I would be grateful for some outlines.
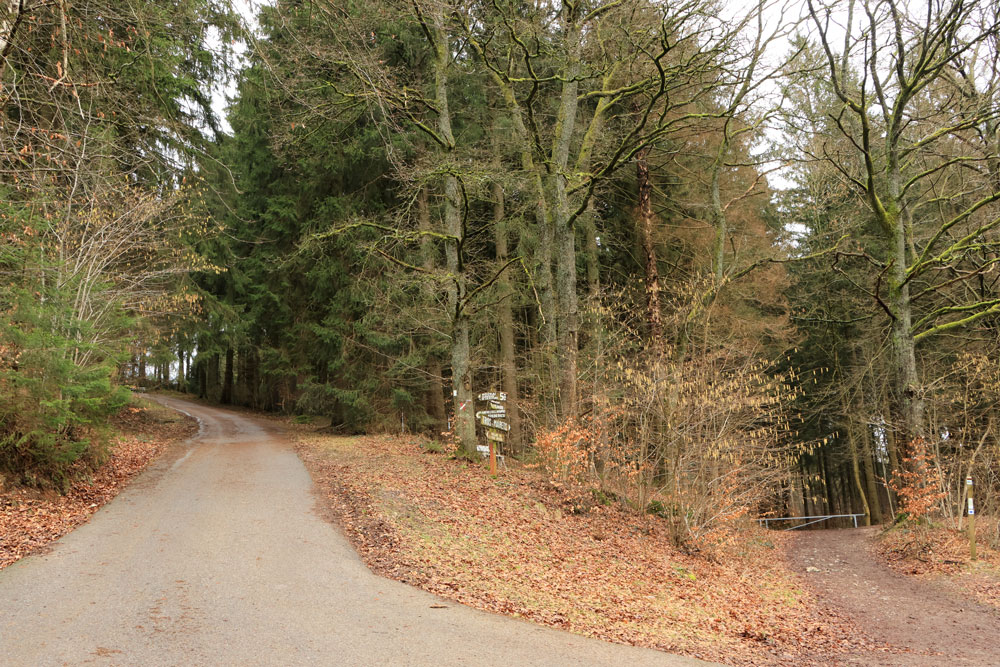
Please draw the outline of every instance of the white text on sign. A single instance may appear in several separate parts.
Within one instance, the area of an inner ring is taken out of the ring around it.
[[[509,423],[488,417],[481,417],[480,422],[484,427],[497,429],[504,431],[510,431]]]

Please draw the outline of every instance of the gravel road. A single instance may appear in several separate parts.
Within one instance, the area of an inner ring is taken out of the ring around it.
[[[844,662],[862,665],[903,665],[917,667],[929,667],[962,665],[993,666],[1000,665],[1000,648],[996,645],[1000,632],[1000,614],[933,581],[898,574],[874,559],[870,552],[870,543],[876,528],[803,531],[796,535],[789,554],[792,567],[802,573],[805,583],[824,602],[842,610],[857,620],[874,638],[904,649],[908,653],[857,656]]]
[[[158,401],[196,417],[201,424],[200,435],[163,456],[85,525],[56,542],[48,553],[29,557],[0,572],[0,663],[6,666],[83,665],[626,665],[693,665],[706,663],[647,650],[609,644],[470,609],[370,573],[338,530],[315,514],[311,479],[290,446],[267,425],[244,415],[159,396]]]

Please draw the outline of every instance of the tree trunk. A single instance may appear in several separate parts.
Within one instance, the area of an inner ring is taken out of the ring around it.
[[[477,441],[476,436],[474,394],[472,383],[469,337],[469,319],[460,314],[454,321],[451,359],[453,392],[455,400],[455,432],[463,449],[468,456],[472,457],[477,454]]]
[[[234,359],[234,351],[232,347],[227,347],[225,359],[224,376],[221,395],[220,402],[227,405],[232,403],[233,393],[233,389],[234,371],[233,367]]]
[[[557,325],[560,320],[557,304],[553,272],[553,223],[550,216],[545,215],[546,208],[539,205],[536,226],[538,237],[534,260],[535,276],[538,292],[540,317],[541,321],[536,329],[538,340],[534,348],[535,369],[541,381],[537,389],[545,411],[545,419],[552,419],[558,412],[554,407],[557,396],[558,379],[560,375],[560,361],[557,352],[558,337]]]
[[[461,207],[462,203],[458,179],[454,172],[449,170],[444,176],[444,219],[445,233],[450,237],[446,243],[446,269],[450,278],[447,290],[449,313],[452,323],[451,359],[453,396],[455,400],[455,432],[464,451],[470,457],[476,456],[477,451],[472,380],[468,314],[466,309],[467,279],[465,272],[463,247],[465,242],[465,233]],[[438,114],[438,131],[445,143],[445,155],[450,157],[455,145],[449,109],[448,84],[448,67],[452,55],[441,11],[436,11],[433,16],[435,100]]]
[[[897,445],[897,437],[895,427],[891,420],[885,424],[886,449],[889,461],[889,473],[887,476],[887,482],[895,477],[900,470],[899,451]],[[892,489],[888,487],[887,491],[890,508],[890,512],[895,512],[898,507],[898,499]]]
[[[530,179],[535,200],[534,204],[535,230],[537,239],[533,256],[533,289],[537,292],[538,308],[532,310],[528,317],[539,318],[528,330],[529,347],[533,352],[535,367],[541,380],[536,391],[541,403],[547,405],[550,397],[545,390],[554,386],[559,373],[555,352],[558,316],[552,269],[554,236],[554,225],[547,187],[545,166],[535,164],[533,156],[535,146],[525,124],[522,110],[512,85],[498,76],[493,78],[499,86],[509,111],[512,124],[519,147],[521,169]]]
[[[647,319],[652,346],[658,356],[663,353],[665,344],[660,297],[661,288],[659,279],[655,241],[654,218],[651,200],[651,186],[649,174],[648,156],[649,148],[645,146],[636,156],[638,191],[638,223],[645,264],[645,289],[647,312]]]
[[[434,340],[427,343],[430,348],[426,362],[426,369],[430,379],[425,397],[426,410],[432,421],[432,428],[434,435],[439,435],[446,430],[447,414],[442,385],[442,363],[435,349]],[[417,199],[418,225],[422,233],[420,240],[422,267],[428,274],[433,274],[435,267],[434,242],[429,233],[432,230],[428,191],[426,187],[420,189]],[[429,308],[434,303],[435,287],[432,282],[428,282],[425,294]]]
[[[584,216],[584,231],[585,237],[584,250],[586,254],[586,272],[588,296],[592,306],[596,306],[600,291],[600,249],[597,242],[598,231],[597,226],[597,214],[591,201]]]
[[[248,392],[248,401],[251,408],[256,409],[260,409],[260,399],[259,395],[260,383],[259,358],[258,346],[254,344],[248,350],[249,355],[247,380]]]
[[[206,363],[204,359],[199,359],[195,364],[198,389],[198,397],[204,399],[207,395],[207,384]]]
[[[562,9],[565,26],[563,45],[566,57],[559,106],[557,110],[552,155],[554,168],[550,177],[550,187],[557,254],[558,311],[560,318],[558,329],[558,357],[560,361],[560,414],[563,419],[576,418],[577,411],[578,301],[576,291],[576,270],[575,235],[566,187],[568,159],[577,119],[581,40],[580,28],[577,23],[579,6],[565,2]]]
[[[498,310],[500,334],[500,349],[503,391],[507,394],[506,410],[510,430],[508,434],[508,444],[512,454],[520,454],[522,450],[522,440],[515,349],[515,335],[511,300],[514,294],[511,286],[509,272],[505,270],[498,280],[499,291],[501,295]],[[508,233],[505,217],[505,207],[503,187],[498,183],[493,184],[494,205],[494,225],[496,253],[499,266],[503,266],[508,261]]]
[[[887,180],[889,200],[888,210],[883,213],[890,237],[889,262],[891,266],[888,277],[889,299],[893,318],[891,335],[896,381],[895,385],[899,441],[904,457],[910,454],[912,440],[925,438],[924,403],[919,385],[912,320],[912,306],[907,271],[909,263],[906,221],[908,217],[902,186],[902,178],[898,148],[898,136],[889,136]]]
[[[178,344],[178,373],[177,390],[184,393],[186,390],[186,380],[185,357],[185,353],[182,347]]]
[[[559,302],[559,341],[558,357],[560,361],[560,412],[563,418],[569,419],[577,417],[577,382],[578,332],[578,301],[576,291],[576,269],[575,234],[572,226],[563,221],[558,228],[559,254],[558,268]]]
[[[426,407],[428,414],[432,420],[432,426],[435,436],[439,436],[446,429],[447,414],[442,385],[442,378],[443,374],[441,361],[436,356],[432,356],[427,362],[427,371],[430,376],[429,381],[429,386],[426,393]]]
[[[871,517],[871,524],[881,524],[883,519],[882,515],[881,500],[874,470],[872,439],[869,425],[865,423],[861,424],[863,436],[861,441],[862,445],[861,457],[863,466],[867,496]]]
[[[557,365],[551,360],[557,339],[557,325],[559,318],[552,268],[553,264],[554,228],[552,220],[546,216],[541,216],[537,221],[538,237],[537,249],[535,255],[536,277],[543,320],[541,329],[544,354],[551,367],[554,379],[557,372]]]
[[[251,388],[250,383],[252,376],[251,366],[252,362],[250,351],[250,346],[243,346],[239,352],[239,372],[237,378],[239,388],[238,397],[239,404],[249,407]]]
[[[714,231],[712,254],[712,268],[716,289],[721,287],[725,272],[724,255],[725,243],[728,232],[727,226],[728,222],[722,204],[720,189],[720,177],[724,158],[728,150],[728,141],[729,137],[727,132],[723,138],[716,160],[713,164],[711,176],[711,219]]]
[[[896,318],[893,322],[891,337],[896,380],[894,389],[896,398],[897,412],[896,425],[897,443],[904,457],[910,456],[912,441],[925,437],[924,402],[920,391],[915,352],[915,343],[912,332],[912,312],[908,284],[903,284],[905,280],[905,266],[897,271],[894,266],[893,271],[896,275],[890,290],[890,297],[893,303]],[[897,253],[905,255],[906,249],[903,234],[899,232],[897,242]]]
[[[849,445],[851,460],[851,468],[854,482],[865,516],[864,520],[866,525],[871,525],[873,519],[873,515],[864,484],[862,483],[856,434],[856,428],[848,413],[847,437]]]
[[[838,477],[842,507],[843,509],[842,514],[855,513],[856,506],[854,502],[855,494],[851,493],[853,485],[851,484],[847,464],[840,466]],[[841,523],[845,526],[853,526],[853,519],[844,517]]]
[[[803,515],[807,516],[813,514],[814,507],[813,490],[809,470],[804,456],[800,461],[799,472],[802,480],[803,498],[803,505],[804,511]]]
[[[834,514],[839,513],[836,506],[835,488],[825,447],[820,447],[820,461],[822,472],[822,477],[825,493],[826,509],[825,513],[830,514]]]

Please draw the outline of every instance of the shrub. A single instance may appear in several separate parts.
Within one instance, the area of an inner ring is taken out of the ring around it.
[[[905,519],[916,522],[925,522],[939,506],[939,501],[947,495],[940,487],[932,456],[928,453],[926,444],[921,438],[910,442],[910,455],[903,458],[903,467],[889,483],[890,487],[897,493]]]
[[[553,429],[539,431],[535,447],[538,462],[556,487],[589,487],[618,496],[628,506],[664,519],[677,545],[703,546],[724,540],[745,523],[747,517],[779,490],[794,459],[789,404],[797,395],[793,373],[781,372],[761,360],[737,360],[721,352],[677,363],[658,360],[653,364],[619,355],[607,369],[603,384],[610,389],[597,398],[591,412],[581,420],[568,420]]]
[[[86,323],[73,318],[56,298],[41,300],[22,292],[11,309],[0,315],[0,465],[23,483],[65,489],[78,462],[91,467],[101,463],[105,457],[107,440],[101,426],[105,419],[126,405],[130,395],[127,389],[113,385],[112,379],[121,358],[95,341]]]

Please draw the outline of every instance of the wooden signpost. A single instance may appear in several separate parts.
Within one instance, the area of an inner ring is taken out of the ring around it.
[[[490,463],[490,475],[496,476],[496,448],[499,443],[505,442],[506,434],[510,429],[509,424],[505,421],[507,416],[505,403],[507,399],[507,394],[503,392],[486,392],[478,395],[478,401],[488,402],[489,408],[475,412],[475,416],[484,427],[488,445],[488,452]]]

